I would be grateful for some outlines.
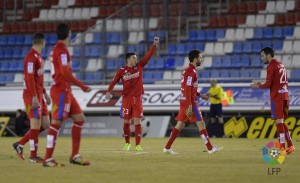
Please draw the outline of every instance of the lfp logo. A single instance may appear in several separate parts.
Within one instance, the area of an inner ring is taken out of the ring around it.
[[[282,164],[285,159],[286,153],[286,151],[284,147],[281,147],[280,143],[279,142],[275,142],[271,141],[267,143],[265,147],[263,147],[262,152],[263,156],[263,160],[267,163],[273,165]]]

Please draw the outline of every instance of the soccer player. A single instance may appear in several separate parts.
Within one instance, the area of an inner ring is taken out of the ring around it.
[[[33,36],[32,47],[25,58],[24,63],[24,76],[25,88],[23,91],[23,99],[25,106],[26,112],[30,120],[30,129],[23,138],[13,144],[13,147],[16,151],[18,156],[23,160],[25,159],[23,152],[23,147],[29,140],[31,154],[30,155],[29,162],[34,163],[42,163],[43,159],[37,156],[38,142],[38,134],[48,128],[49,124],[49,115],[46,102],[48,106],[51,102],[50,98],[46,92],[43,82],[44,80],[44,62],[41,56],[41,52],[45,45],[45,35],[41,33],[37,33]],[[45,97],[46,103],[43,98],[43,97]]]
[[[136,143],[135,150],[138,151],[143,151],[143,150],[140,144],[142,134],[141,119],[143,117],[142,94],[144,94],[143,81],[143,67],[147,64],[154,52],[159,42],[159,38],[154,36],[154,42],[145,57],[138,62],[137,61],[137,57],[135,53],[126,53],[126,66],[119,69],[118,70],[114,78],[110,84],[107,91],[106,95],[106,99],[110,99],[110,94],[114,87],[119,81],[121,78],[123,85],[123,89],[122,98],[123,96],[122,104],[120,112],[120,116],[124,119],[124,123],[123,128],[125,141],[124,150],[129,151],[131,146],[130,141],[130,120],[133,118],[135,126],[135,139]]]
[[[223,122],[222,105],[222,100],[223,88],[219,85],[217,84],[217,80],[215,79],[211,79],[210,82],[211,87],[210,88],[207,94],[210,98],[210,123],[211,121],[210,125],[212,128],[211,132],[212,132],[218,137],[222,137],[224,134],[223,130],[223,126],[224,120]],[[215,123],[217,118],[218,122],[219,123]]]
[[[81,136],[81,130],[85,121],[85,117],[78,103],[72,93],[71,86],[72,83],[81,88],[85,92],[91,91],[91,88],[85,85],[81,82],[76,79],[72,74],[72,66],[71,57],[67,48],[71,37],[71,32],[69,26],[66,24],[59,24],[56,31],[58,39],[58,41],[52,50],[50,54],[51,64],[51,71],[53,82],[50,93],[52,100],[52,119],[47,135],[47,148],[44,160],[43,166],[49,167],[53,167],[64,166],[64,164],[58,163],[52,158],[52,156],[55,146],[58,133],[61,125],[63,121],[71,117],[74,122],[72,129],[72,153],[70,157],[70,164],[86,165],[90,165],[89,161],[84,159],[80,156],[79,151]]]
[[[253,88],[266,88],[270,89],[271,114],[272,120],[273,118],[276,122],[278,139],[282,147],[286,148],[285,147],[285,143],[286,141],[288,146],[286,150],[287,154],[289,154],[295,151],[295,147],[293,146],[289,131],[287,126],[284,122],[284,119],[288,117],[289,102],[288,89],[288,82],[287,73],[285,68],[283,64],[274,57],[274,51],[271,47],[266,47],[261,50],[261,59],[264,64],[268,64],[267,69],[267,77],[265,83],[252,83],[249,85]]]
[[[209,100],[209,96],[206,94],[201,94],[197,92],[198,86],[198,81],[196,68],[202,64],[203,60],[202,53],[198,50],[191,50],[189,53],[189,59],[190,63],[183,73],[181,83],[181,90],[180,109],[176,119],[178,121],[176,125],[172,130],[170,137],[163,151],[166,154],[178,154],[171,149],[171,147],[178,135],[185,125],[186,122],[192,122],[192,123],[196,122],[199,130],[200,135],[206,145],[209,154],[219,151],[224,147],[213,146],[210,141],[200,109],[198,107],[197,96],[205,100]]]

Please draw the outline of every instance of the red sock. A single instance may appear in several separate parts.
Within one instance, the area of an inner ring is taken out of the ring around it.
[[[18,144],[23,146],[29,141],[30,131],[30,129],[18,142]]]
[[[18,144],[24,146],[29,140],[29,133],[30,135],[29,131],[30,133],[30,129],[18,142]],[[43,132],[45,129],[42,127],[41,126],[39,133]]]
[[[209,136],[206,129],[202,129],[204,130],[199,131],[201,138],[203,139],[206,146],[208,150],[211,150],[212,148],[212,146],[209,139]]]
[[[49,128],[48,131],[47,136],[47,140],[46,147],[47,147],[45,156],[44,161],[46,161],[51,158],[52,158],[52,155],[55,147],[56,141],[56,140],[60,127],[59,125],[53,124],[51,123]]]
[[[177,137],[180,131],[176,128],[173,128],[168,141],[165,147],[166,149],[170,149],[173,143]]]
[[[286,124],[284,123],[283,123],[285,134],[285,139],[287,143],[288,147],[289,147],[293,146],[291,137],[289,131],[289,130]]]
[[[135,127],[135,137],[136,145],[139,145],[141,140],[142,133],[142,129],[141,124],[136,124]]]
[[[33,158],[37,157],[38,141],[39,129],[30,129],[29,138],[30,149],[31,153],[30,158]]]
[[[276,124],[277,128],[277,132],[278,140],[283,148],[284,146],[285,148],[285,133],[284,124],[282,123],[278,123]]]
[[[123,131],[125,140],[126,143],[130,143],[130,123],[124,123],[123,127]]]
[[[84,123],[84,121],[78,121],[73,123],[72,132],[72,153],[71,158],[72,158],[79,153],[80,143],[81,137],[81,133],[82,127]]]

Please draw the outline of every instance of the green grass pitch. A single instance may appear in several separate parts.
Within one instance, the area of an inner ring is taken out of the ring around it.
[[[142,146],[145,152],[139,153],[135,152],[133,147],[128,153],[121,150],[125,141],[121,138],[103,138],[99,137],[95,138],[87,137],[82,138],[81,149],[81,154],[92,162],[91,166],[86,167],[75,165],[71,165],[68,161],[71,150],[71,138],[65,138],[59,137],[56,148],[54,153],[54,157],[58,162],[65,163],[67,167],[46,168],[39,164],[32,164],[28,162],[29,149],[28,144],[24,147],[25,161],[20,160],[11,146],[13,142],[17,141],[17,138],[1,138],[0,139],[1,144],[0,153],[0,183],[36,183],[45,182],[82,183],[131,182],[168,183],[181,182],[185,183],[196,182],[203,182],[207,183],[218,182],[226,183],[239,182],[298,182],[300,179],[299,167],[300,167],[299,141],[293,141],[296,148],[294,153],[286,157],[282,165],[270,165],[265,163],[262,158],[262,147],[268,142],[275,139],[258,139],[254,140],[230,138],[226,139],[211,139],[213,144],[225,146],[223,151],[209,155],[206,150],[201,138],[177,138],[172,148],[179,155],[166,155],[161,152],[167,140],[166,138],[146,138],[142,139]],[[40,138],[39,149],[39,155],[43,156],[45,152],[45,148],[46,138]],[[272,169],[280,168],[278,175],[271,173]],[[134,143],[134,137],[130,140]]]

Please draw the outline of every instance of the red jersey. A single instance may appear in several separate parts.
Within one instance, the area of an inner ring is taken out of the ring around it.
[[[182,75],[181,86],[181,97],[180,101],[185,103],[188,105],[196,104],[197,102],[197,97],[198,81],[197,72],[195,67],[193,64],[189,64],[189,65],[185,70]]]
[[[24,77],[25,87],[24,92],[27,92],[31,94],[31,96],[35,96],[38,95],[43,94],[44,84],[43,86],[44,76],[44,62],[41,56],[37,51],[32,48],[31,48],[24,60]]]
[[[285,68],[283,64],[274,58],[269,62],[269,63],[267,67],[267,75],[266,82],[262,84],[259,85],[259,88],[270,88],[270,96],[272,101],[285,100],[289,100],[288,91],[288,82],[287,73]]]
[[[107,92],[111,92],[116,84],[121,78],[123,85],[123,96],[140,96],[145,93],[144,92],[143,83],[143,67],[147,64],[154,52],[157,46],[153,45],[148,52],[144,58],[140,60],[138,64],[134,67],[130,67],[126,66],[121,68],[117,70],[117,72],[113,80],[110,84]]]
[[[58,90],[71,91],[71,84],[73,83],[78,86],[82,88],[84,91],[87,87],[84,84],[77,80],[72,74],[72,64],[71,57],[68,50],[67,49],[66,45],[62,42],[57,42],[57,43],[52,50],[50,54],[51,66],[51,71],[53,82],[52,84],[52,88],[58,89]]]

